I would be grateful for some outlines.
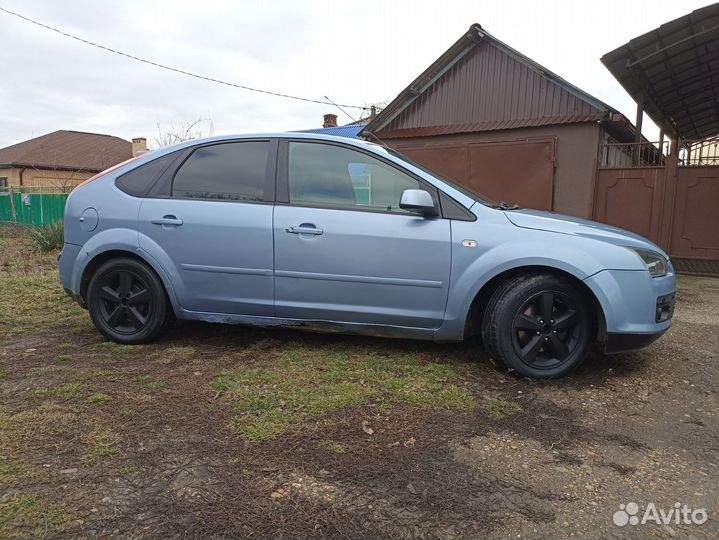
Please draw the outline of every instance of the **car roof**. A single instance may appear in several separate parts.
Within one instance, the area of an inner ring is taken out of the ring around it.
[[[364,148],[382,148],[381,145],[364,140],[316,133],[294,132],[266,132],[264,133],[232,134],[193,139],[160,149],[156,152],[168,150],[172,151],[200,144],[246,139],[270,139],[275,138],[315,140],[341,143]]]

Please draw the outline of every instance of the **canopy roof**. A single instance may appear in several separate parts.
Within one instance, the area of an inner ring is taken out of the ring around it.
[[[658,28],[633,39],[626,44],[602,56],[601,61],[625,89],[653,120],[667,133],[683,139],[705,139],[719,134],[719,2],[664,24]]]

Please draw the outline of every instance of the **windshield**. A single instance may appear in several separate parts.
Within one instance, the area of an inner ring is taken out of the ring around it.
[[[457,183],[422,165],[393,149],[387,147],[383,147],[388,153],[403,160],[417,168],[437,178],[471,199],[484,205],[495,208],[499,208],[500,204],[484,196],[478,194]]]

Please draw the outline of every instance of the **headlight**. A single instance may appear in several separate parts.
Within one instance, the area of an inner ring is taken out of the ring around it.
[[[630,247],[626,248],[637,254],[643,261],[652,277],[660,277],[665,275],[670,271],[666,260],[660,253],[645,249]]]

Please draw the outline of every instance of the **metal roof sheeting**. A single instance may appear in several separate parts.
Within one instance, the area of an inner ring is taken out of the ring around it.
[[[301,132],[308,133],[315,133],[357,139],[364,139],[358,135],[366,125],[363,124],[352,124],[348,125],[328,128],[322,128],[305,130],[301,130]]]
[[[701,139],[719,134],[719,3],[693,11],[687,15],[664,24],[658,28],[634,39],[602,57],[601,61],[627,91],[638,103],[643,102],[644,111],[661,127],[667,132],[686,139]]]
[[[451,47],[376,117],[367,125],[367,130],[383,137],[433,135],[503,129],[605,120],[617,111],[558,76],[495,38],[476,24]]]
[[[420,136],[434,136],[461,133],[472,133],[540,126],[597,121],[604,118],[604,114],[593,114],[569,116],[550,116],[542,118],[538,118],[482,122],[463,124],[455,124],[396,129],[389,129],[381,131],[382,138],[400,138]]]

